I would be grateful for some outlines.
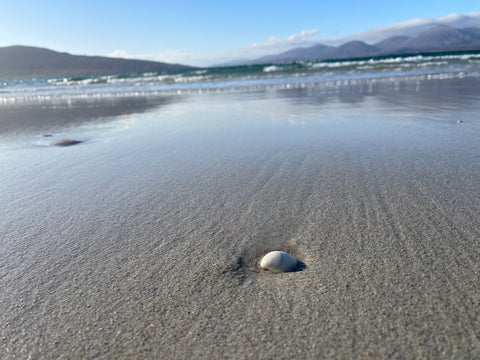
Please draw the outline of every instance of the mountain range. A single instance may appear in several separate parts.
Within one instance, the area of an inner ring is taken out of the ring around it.
[[[310,47],[303,47],[297,48],[278,54],[265,56],[245,62],[246,65],[258,64],[283,63],[298,61],[332,60],[337,59],[363,58],[379,56],[442,52],[469,51],[480,50],[480,28],[468,28],[458,29],[445,25],[439,25],[422,32],[414,36],[402,36],[404,35],[393,36],[371,45],[361,41],[350,41],[339,46],[329,46],[320,43]]]
[[[12,46],[0,48],[0,79],[3,80],[23,78],[44,77],[79,76],[116,74],[121,73],[131,73],[154,72],[175,71],[192,69],[192,67],[176,64],[172,64],[150,61],[91,56],[73,55],[42,48],[23,46]]]

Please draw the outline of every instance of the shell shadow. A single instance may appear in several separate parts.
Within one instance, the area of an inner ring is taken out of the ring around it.
[[[296,267],[292,270],[289,272],[299,272],[303,271],[307,267],[305,263],[300,261],[297,261],[297,263]]]

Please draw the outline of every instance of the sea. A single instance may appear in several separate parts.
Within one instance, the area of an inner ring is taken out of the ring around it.
[[[480,52],[472,53],[450,53],[431,55],[418,55],[332,61],[317,61],[245,66],[217,67],[178,72],[138,73],[107,75],[25,79],[0,81],[0,104],[24,103],[61,100],[133,97],[148,97],[164,95],[247,90],[302,88],[353,84],[361,82],[394,82],[400,79],[412,79],[416,80],[480,77]]]

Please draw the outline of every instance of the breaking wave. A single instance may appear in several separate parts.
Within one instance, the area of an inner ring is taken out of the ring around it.
[[[281,88],[315,86],[339,82],[393,80],[404,77],[436,78],[451,77],[480,76],[480,53],[465,53],[463,54],[418,55],[335,61],[299,62],[290,63],[210,68],[172,73],[152,73],[104,75],[100,76],[68,77],[44,79],[26,79],[0,82],[0,103],[22,102],[57,99],[82,98],[97,98],[131,96],[156,96],[160,94],[180,94],[209,91],[244,90],[268,88]]]

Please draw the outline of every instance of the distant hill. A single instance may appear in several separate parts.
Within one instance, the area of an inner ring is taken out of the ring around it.
[[[457,29],[444,25],[439,25],[414,36],[394,36],[371,45],[361,41],[351,41],[336,47],[319,44],[305,48],[296,48],[279,54],[266,56],[243,63],[249,65],[253,64],[284,63],[298,61],[332,60],[336,59],[361,58],[376,56],[397,55],[436,52],[465,51],[480,50],[480,28],[471,28]]]
[[[93,56],[86,56],[74,55],[54,51],[42,48],[22,46],[12,46],[0,48],[0,79],[5,80],[19,78],[74,76],[103,75],[123,73],[176,71],[181,70],[191,69],[191,67],[177,64],[170,64],[158,62]]]

